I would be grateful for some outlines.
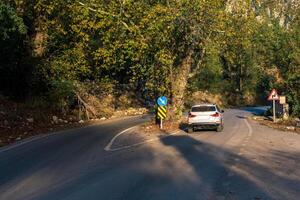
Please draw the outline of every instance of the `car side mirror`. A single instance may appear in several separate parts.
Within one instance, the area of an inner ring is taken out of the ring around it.
[[[224,110],[221,110],[221,113],[224,113]]]

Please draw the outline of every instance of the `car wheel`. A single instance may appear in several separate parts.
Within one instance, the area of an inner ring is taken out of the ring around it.
[[[192,133],[193,131],[193,127],[188,127],[187,131],[188,133]]]
[[[219,125],[216,130],[218,132],[222,132],[223,128],[223,125]]]

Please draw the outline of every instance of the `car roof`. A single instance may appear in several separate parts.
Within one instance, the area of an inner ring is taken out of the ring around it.
[[[193,107],[206,106],[216,106],[216,104],[198,104],[196,105],[191,106]]]

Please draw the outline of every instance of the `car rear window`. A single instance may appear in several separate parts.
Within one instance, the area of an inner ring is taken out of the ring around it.
[[[216,110],[215,106],[199,106],[195,107],[192,107],[191,111],[194,112],[205,112],[216,111]]]

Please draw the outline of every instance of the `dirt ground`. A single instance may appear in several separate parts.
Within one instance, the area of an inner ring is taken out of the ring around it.
[[[176,122],[170,121],[163,121],[163,127],[161,130],[158,123],[157,125],[155,122],[155,120],[152,120],[146,123],[139,127],[140,131],[145,133],[146,134],[150,133],[151,134],[161,133],[165,133],[167,134],[178,130],[179,129],[183,130],[186,126],[186,121],[187,121],[185,117],[182,118],[182,119]]]
[[[42,122],[26,122],[26,120],[19,119],[21,120],[14,121],[10,121],[10,122],[3,120],[0,121],[0,147],[3,146],[22,140],[36,135],[40,135],[52,132],[69,129],[74,128],[81,127],[95,123],[95,121],[87,121],[82,123],[76,122],[70,122],[66,123],[56,124]]]
[[[300,127],[297,127],[294,119],[286,120],[288,121],[280,120],[275,123],[270,119],[266,117],[259,116],[255,116],[251,118],[256,121],[257,121],[262,125],[263,125],[276,129],[283,131],[290,132],[294,132],[300,134]]]
[[[93,119],[87,120],[82,120],[78,119],[78,116],[72,115],[64,115],[57,113],[52,112],[46,109],[38,109],[33,106],[14,102],[4,98],[0,96],[0,147],[37,135],[39,135],[62,130],[86,126],[88,125],[95,124],[108,119],[108,118]],[[131,108],[127,110],[121,110],[115,113],[111,118],[118,118],[126,116],[131,116],[139,114],[144,114],[148,112],[145,108]]]

